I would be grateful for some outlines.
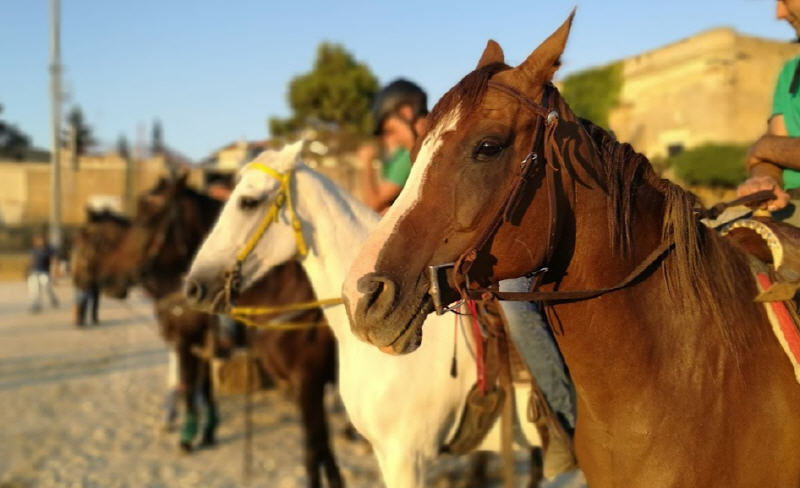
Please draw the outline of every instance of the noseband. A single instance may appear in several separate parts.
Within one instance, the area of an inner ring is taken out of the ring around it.
[[[232,270],[228,273],[226,283],[226,297],[229,306],[240,291],[241,281],[241,270],[243,263],[252,252],[260,240],[273,222],[277,221],[281,209],[286,205],[295,237],[298,255],[303,256],[307,255],[307,247],[302,232],[302,225],[296,213],[291,193],[291,181],[294,174],[293,170],[282,173],[266,165],[254,162],[246,166],[243,170],[254,169],[260,171],[277,180],[280,184],[277,194],[265,216],[255,231],[248,239],[244,246],[238,253]]]

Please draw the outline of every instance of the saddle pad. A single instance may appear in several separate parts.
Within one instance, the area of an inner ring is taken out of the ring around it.
[[[796,379],[800,384],[800,332],[796,314],[791,313],[791,307],[795,305],[791,302],[774,301],[772,302],[762,302],[775,335],[792,364],[795,374]],[[772,286],[772,282],[767,273],[761,272],[756,272],[756,281],[761,294]]]

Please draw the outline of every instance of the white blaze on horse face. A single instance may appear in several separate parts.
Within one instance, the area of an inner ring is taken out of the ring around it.
[[[395,232],[398,221],[405,217],[419,199],[422,187],[427,177],[428,171],[442,144],[442,136],[446,133],[454,130],[460,120],[461,108],[460,104],[441,118],[437,126],[430,130],[422,144],[413,165],[407,182],[397,199],[391,206],[376,228],[369,236],[347,276],[343,289],[343,296],[353,308],[361,297],[357,289],[357,282],[363,276],[374,271],[377,259],[386,242]]]

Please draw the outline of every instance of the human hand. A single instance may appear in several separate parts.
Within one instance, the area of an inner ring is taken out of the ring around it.
[[[367,143],[358,148],[356,154],[357,158],[363,167],[372,167],[373,163],[378,157],[378,148],[373,144]]]
[[[764,190],[772,190],[775,195],[775,198],[759,205],[759,208],[765,209],[771,211],[781,210],[788,205],[790,198],[789,194],[783,189],[773,177],[769,176],[753,176],[741,184],[737,189],[737,196],[742,197]]]

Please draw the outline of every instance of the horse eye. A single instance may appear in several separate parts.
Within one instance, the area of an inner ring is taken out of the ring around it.
[[[244,196],[240,198],[239,203],[240,209],[245,210],[251,210],[255,208],[260,204],[261,201],[262,200],[250,197]]]
[[[504,149],[503,145],[492,141],[488,141],[484,140],[479,143],[474,152],[474,157],[479,160],[484,160],[498,156]]]

